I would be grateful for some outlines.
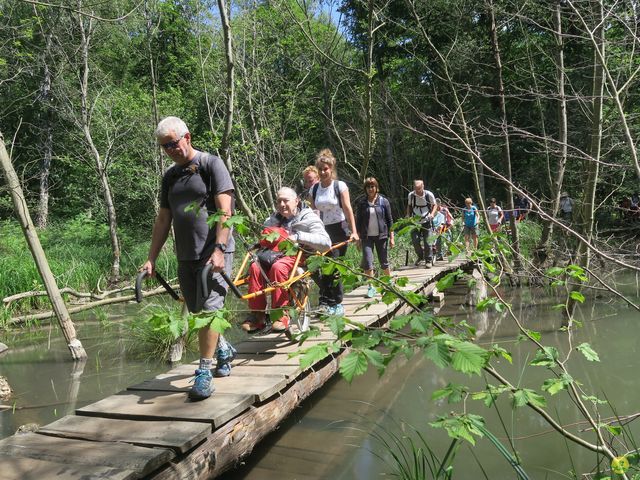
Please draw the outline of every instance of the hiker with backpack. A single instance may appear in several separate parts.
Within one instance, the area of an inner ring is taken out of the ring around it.
[[[414,189],[409,193],[406,214],[407,217],[418,217],[419,225],[411,231],[411,236],[412,242],[417,258],[413,265],[418,266],[424,262],[426,268],[430,268],[433,263],[433,258],[432,245],[429,244],[429,240],[433,235],[433,219],[437,212],[437,206],[435,197],[431,191],[424,189],[424,182],[421,180],[414,180]]]
[[[359,240],[354,216],[350,201],[349,190],[345,183],[337,179],[336,160],[330,149],[323,149],[317,154],[316,165],[321,180],[311,188],[311,208],[318,211],[333,245],[350,240],[355,241]],[[343,286],[338,274],[334,273],[330,275],[320,274],[318,278],[320,311],[332,315],[344,315],[344,309],[342,304],[343,296]],[[329,252],[332,257],[337,258],[345,255],[348,245],[346,244]]]
[[[175,163],[163,174],[160,197],[160,207],[153,227],[151,243],[147,260],[141,269],[151,276],[155,275],[156,260],[168,237],[172,224],[174,228],[176,253],[178,261],[178,278],[182,294],[189,312],[214,311],[223,307],[228,286],[219,273],[224,270],[230,276],[234,249],[234,240],[230,230],[222,224],[232,214],[234,206],[234,188],[229,172],[219,157],[195,149],[191,142],[191,134],[185,122],[176,117],[167,117],[158,124],[155,133],[157,142]],[[199,367],[195,372],[195,380],[188,397],[193,400],[202,400],[210,397],[214,389],[212,381],[213,376],[229,376],[231,367],[230,363],[236,353],[235,349],[208,326],[198,330],[200,357]],[[213,274],[208,277],[208,298],[203,298],[199,282],[203,267],[211,263]],[[208,227],[207,216],[221,210],[225,215],[220,218],[213,229]],[[186,208],[195,203],[200,207],[194,210]],[[213,375],[212,371],[215,353],[217,363]]]
[[[373,249],[375,248],[383,275],[390,276],[390,268],[388,258],[388,247],[393,248],[395,244],[394,233],[391,229],[393,222],[390,203],[387,198],[379,194],[379,183],[374,177],[365,178],[364,184],[365,196],[358,203],[356,207],[356,223],[362,251],[362,267],[366,275],[373,276]],[[377,290],[370,284],[365,297],[373,299]]]

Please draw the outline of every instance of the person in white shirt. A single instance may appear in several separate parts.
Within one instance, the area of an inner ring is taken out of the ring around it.
[[[337,180],[336,165],[336,160],[329,148],[319,151],[316,161],[316,165],[321,180],[313,186],[310,192],[311,202],[311,208],[318,211],[333,245],[349,240],[355,241],[359,240],[353,211],[350,202],[349,189],[344,182]],[[320,290],[319,295],[320,310],[332,315],[344,315],[344,308],[342,304],[343,296],[343,285],[337,274],[320,275],[317,281]],[[346,244],[339,248],[331,251],[331,256],[337,258],[345,255],[348,245]]]
[[[501,207],[497,205],[497,202],[495,198],[490,198],[490,204],[487,210],[487,215],[488,217],[490,230],[494,233],[499,231],[504,218],[504,213]]]

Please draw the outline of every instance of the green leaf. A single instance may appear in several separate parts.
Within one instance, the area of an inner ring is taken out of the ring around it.
[[[553,379],[548,379],[544,381],[542,388],[543,391],[547,391],[550,395],[554,395],[559,392],[567,388],[567,386],[563,380],[559,378],[551,378]]]
[[[602,424],[604,425],[600,425],[603,427],[611,433],[612,435],[617,436],[621,434],[622,432],[622,427],[620,426],[615,426],[607,424]]]
[[[513,394],[513,403],[515,407],[521,407],[530,404],[538,407],[543,409],[546,405],[546,399],[542,396],[533,390],[529,389],[518,389]]]
[[[458,277],[462,274],[462,270],[458,270],[447,274],[437,282],[436,287],[439,291],[443,292],[447,289],[453,286]]]
[[[594,396],[589,396],[583,395],[581,396],[584,401],[587,401],[593,403],[595,406],[595,404],[599,404],[603,405],[608,403],[607,401],[598,399],[598,398]]]
[[[543,347],[542,349],[538,349],[534,358],[530,363],[530,365],[535,366],[541,366],[552,367],[557,365],[557,360],[559,355],[557,349],[554,347]]]
[[[364,374],[368,367],[367,357],[362,351],[352,351],[341,360],[339,369],[342,376],[350,384],[355,376]]]
[[[537,341],[540,341],[541,337],[541,333],[536,331],[530,330],[525,329],[526,333],[532,338]]]
[[[599,356],[597,352],[594,351],[590,345],[590,344],[585,342],[577,346],[576,349],[581,352],[588,361],[591,361],[600,362]]]
[[[547,270],[546,273],[548,276],[555,277],[560,275],[565,272],[564,268],[558,267],[552,267]]]
[[[580,303],[584,303],[585,298],[583,294],[577,291],[571,291],[570,294],[570,298]]]
[[[456,384],[449,383],[445,388],[438,390],[434,391],[432,395],[432,400],[436,401],[437,400],[446,398],[449,403],[457,403],[463,400],[465,395],[468,390],[464,385]]]
[[[406,326],[411,320],[412,319],[412,315],[401,315],[397,317],[395,317],[391,320],[389,324],[389,328],[392,330],[400,330]]]
[[[235,214],[223,221],[223,225],[228,228],[232,228],[241,235],[245,236],[251,234],[251,229],[247,226],[248,218],[240,214]],[[208,221],[212,220],[215,225],[225,212],[219,211],[215,215],[208,217]],[[211,223],[209,227],[214,227]]]
[[[395,283],[398,287],[405,287],[408,283],[409,280],[408,277],[398,277],[400,278],[396,278]]]
[[[305,370],[313,364],[329,355],[329,343],[319,343],[307,349],[300,355],[300,365],[303,370]]]
[[[444,342],[436,341],[432,341],[424,350],[424,355],[429,359],[436,365],[441,368],[443,368],[451,364],[451,358],[450,354],[449,349]]]
[[[386,367],[383,354],[376,350],[370,349],[364,349],[362,351],[371,365],[375,367],[380,375],[383,373]]]
[[[456,342],[450,346],[454,349],[451,366],[456,370],[470,375],[473,374],[479,374],[486,363],[488,352],[479,346],[469,342]]]
[[[512,363],[512,357],[510,353],[505,349],[496,344],[494,344],[492,348],[492,352],[496,357],[500,356],[505,359],[510,363]]]
[[[327,322],[331,331],[335,336],[339,338],[345,327],[346,322],[344,317],[334,316],[333,315],[328,318]]]

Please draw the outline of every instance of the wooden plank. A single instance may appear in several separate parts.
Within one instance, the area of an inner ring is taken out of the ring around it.
[[[287,378],[295,378],[301,371],[299,365],[292,364],[287,366],[260,365],[248,366],[237,365],[232,368],[231,376],[281,376]],[[182,365],[171,370],[167,374],[176,375],[187,374],[193,376],[193,373],[197,367],[197,361],[193,364]],[[214,379],[214,385],[217,385],[218,379]]]
[[[139,477],[135,472],[117,468],[99,466],[81,465],[73,463],[71,459],[65,459],[64,463],[59,463],[16,456],[0,455],[1,476],[2,480],[104,480],[132,480]]]
[[[214,382],[216,395],[223,394],[239,394],[254,395],[254,401],[263,401],[279,391],[285,388],[288,383],[287,378],[281,375],[275,376],[242,376],[233,375],[223,378],[217,378]],[[188,391],[191,387],[190,379],[193,375],[170,375],[164,374],[127,388],[131,390],[182,391]]]
[[[189,400],[186,394],[182,393],[147,391],[124,391],[77,410],[76,415],[95,416],[109,418],[174,421],[174,420],[212,423],[216,428],[245,410],[252,404],[254,396],[250,395],[222,394],[213,394],[209,399],[193,402]]]
[[[103,442],[122,442],[151,447],[159,447],[170,448],[179,453],[185,452],[202,441],[212,430],[211,425],[192,422],[141,421],[69,415],[39,429],[38,433],[61,437]]]
[[[63,463],[71,461],[77,465],[85,465],[110,467],[133,471],[141,477],[155,470],[175,457],[175,453],[169,449],[157,448],[149,448],[132,445],[109,442],[96,443],[80,440],[56,437],[34,433],[28,433],[23,435],[16,435],[3,439],[0,443],[0,454],[19,457]]]

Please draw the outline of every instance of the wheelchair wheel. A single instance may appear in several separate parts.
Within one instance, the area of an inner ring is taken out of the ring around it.
[[[311,317],[311,309],[308,294],[310,285],[307,278],[295,283],[292,287],[292,298],[291,302],[293,307],[296,309],[295,318],[291,320],[289,327],[285,333],[288,339],[293,340],[296,335],[303,333],[309,330]]]

